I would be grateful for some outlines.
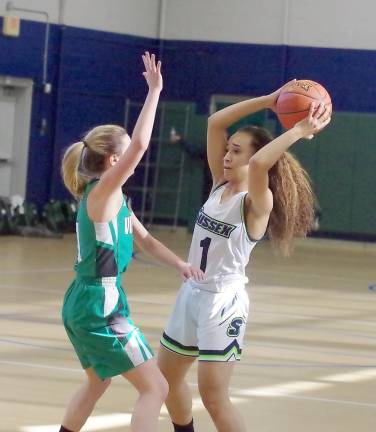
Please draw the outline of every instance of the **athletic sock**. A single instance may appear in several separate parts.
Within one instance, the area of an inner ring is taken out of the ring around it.
[[[59,431],[60,432],[74,432],[68,429],[63,426],[62,425]]]
[[[173,424],[174,428],[174,432],[194,432],[193,422],[193,418],[190,423],[186,425],[178,425],[174,423]]]

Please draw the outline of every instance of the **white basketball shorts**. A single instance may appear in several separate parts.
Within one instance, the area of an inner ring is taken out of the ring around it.
[[[249,300],[243,279],[229,282],[225,286],[221,285],[221,291],[205,290],[205,286],[190,280],[182,284],[177,296],[173,311],[161,340],[161,344],[167,349],[181,355],[196,357],[203,361],[229,361],[240,360],[249,309]]]

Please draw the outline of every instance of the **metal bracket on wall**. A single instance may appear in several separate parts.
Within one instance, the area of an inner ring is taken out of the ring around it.
[[[42,76],[43,91],[47,94],[51,93],[52,88],[50,84],[47,79],[48,67],[48,56],[49,34],[49,29],[50,25],[49,14],[45,11],[38,10],[25,8],[21,8],[16,6],[10,0],[6,4],[6,11],[17,11],[22,12],[42,15],[46,20],[46,25],[44,46],[43,59],[43,78]]]

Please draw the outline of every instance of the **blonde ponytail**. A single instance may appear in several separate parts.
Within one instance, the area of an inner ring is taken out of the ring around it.
[[[61,171],[64,184],[73,196],[78,199],[81,197],[88,181],[87,177],[80,174],[79,169],[80,164],[84,147],[84,143],[82,142],[77,142],[68,147],[63,156]]]
[[[91,179],[99,177],[104,172],[106,163],[106,158],[112,154],[121,155],[123,147],[122,138],[126,133],[125,129],[120,126],[114,125],[99,125],[90,130],[85,136],[83,140],[73,144],[67,148],[63,157],[61,171],[64,184],[74,197],[78,199],[82,197],[84,191],[86,186]]]

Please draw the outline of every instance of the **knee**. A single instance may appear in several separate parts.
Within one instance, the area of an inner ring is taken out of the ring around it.
[[[173,381],[168,381],[168,394],[167,396],[169,400],[182,397],[181,396],[181,394],[190,394],[190,390],[188,385],[185,380],[171,380]]]
[[[205,407],[211,415],[213,417],[215,417],[221,413],[225,408],[226,403],[229,401],[228,395],[224,395],[220,390],[212,388],[214,389],[200,389],[200,393],[202,401]]]
[[[139,389],[140,394],[152,394],[154,398],[160,400],[161,404],[163,404],[167,397],[169,390],[169,386],[167,381],[162,374],[160,374],[157,379],[151,380],[147,383],[147,386],[145,386],[141,389]]]

